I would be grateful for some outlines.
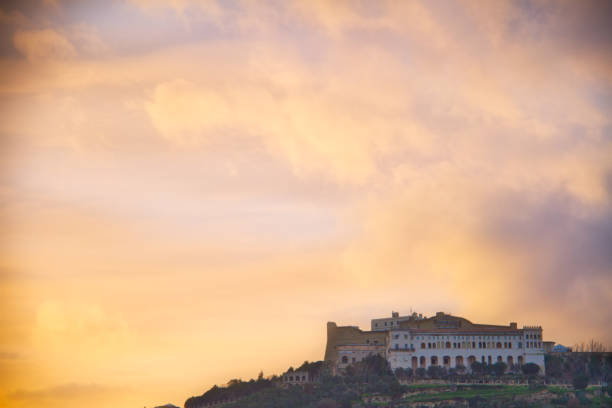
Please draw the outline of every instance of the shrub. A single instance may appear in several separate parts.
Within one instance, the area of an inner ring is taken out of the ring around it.
[[[588,385],[588,377],[585,375],[578,375],[573,378],[572,383],[573,387],[577,390],[585,390]]]
[[[522,370],[525,375],[536,375],[540,372],[540,367],[536,364],[532,363],[527,363],[521,367]]]
[[[477,374],[481,374],[484,373],[485,368],[484,364],[477,361],[474,361],[470,366],[473,373]]]
[[[507,366],[505,363],[501,362],[496,362],[492,367],[493,370],[496,376],[502,376],[505,372],[507,368]]]

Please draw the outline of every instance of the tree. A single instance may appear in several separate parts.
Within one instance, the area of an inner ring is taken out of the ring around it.
[[[560,357],[550,355],[546,355],[545,358],[546,374],[551,377],[558,378],[562,377],[563,373],[563,363]]]
[[[537,364],[531,363],[526,363],[528,364],[524,364],[521,368],[524,374],[530,376],[539,374],[540,368]]]
[[[442,377],[446,373],[444,369],[440,366],[434,365],[432,365],[427,368],[427,374],[429,377],[437,379]]]
[[[421,367],[416,369],[415,374],[417,377],[421,378],[425,377],[426,373],[426,372],[425,368]]]
[[[464,374],[466,370],[466,368],[465,366],[461,364],[457,364],[455,368],[457,374]]]
[[[572,383],[573,387],[577,390],[585,390],[588,385],[588,377],[585,375],[578,375],[573,378]]]
[[[610,350],[610,348],[606,346],[602,343],[593,339],[588,342],[583,342],[579,344],[575,344],[572,348],[574,352],[606,352]]]
[[[334,400],[330,398],[324,398],[317,403],[317,408],[336,408],[339,406],[338,405],[335,400]]]
[[[473,373],[476,374],[483,374],[485,369],[485,368],[484,364],[477,361],[475,361],[471,363],[470,367]]]
[[[503,362],[497,362],[492,366],[493,372],[494,372],[496,376],[502,376],[505,372],[507,368],[507,365]],[[538,369],[539,371],[539,366]]]
[[[397,367],[399,368],[396,368],[394,373],[397,378],[400,379],[404,379],[406,376],[404,369],[401,367]]]

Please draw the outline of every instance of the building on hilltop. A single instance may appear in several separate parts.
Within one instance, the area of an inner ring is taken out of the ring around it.
[[[338,326],[333,322],[327,322],[327,342],[324,360],[331,363],[333,371],[336,372],[345,368],[351,364],[362,360],[369,355],[379,355],[385,358],[387,339],[386,332],[363,331],[353,326]]]
[[[281,384],[285,387],[289,385],[305,385],[312,382],[312,379],[308,371],[286,371],[281,377]]]
[[[413,313],[407,316],[400,316],[398,312],[392,312],[392,318],[377,318],[371,320],[371,331],[385,331],[397,327],[399,327],[400,323],[405,322],[422,320],[424,319],[422,314]]]
[[[360,361],[369,355],[377,354],[385,357],[393,370],[399,367],[413,369],[439,366],[450,368],[465,366],[469,371],[471,363],[476,361],[489,364],[503,362],[510,366],[534,363],[540,366],[541,373],[544,373],[544,343],[542,339],[542,328],[538,326],[525,326],[519,329],[514,321],[507,326],[501,325],[475,324],[466,319],[439,312],[434,316],[427,318],[415,313],[403,317],[394,311],[391,318],[372,319],[372,331],[363,331],[351,326],[338,326],[332,322],[327,323],[327,340],[325,360],[331,363],[335,371],[341,371],[349,365]]]

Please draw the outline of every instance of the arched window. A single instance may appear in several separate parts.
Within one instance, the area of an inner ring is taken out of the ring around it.
[[[437,356],[432,356],[431,359],[431,365],[438,365],[438,360]]]
[[[523,356],[518,356],[518,364],[521,365],[523,364]]]
[[[341,360],[343,364],[344,362],[344,364],[348,363],[348,358],[347,356],[343,356]]]
[[[502,346],[501,342],[498,342],[497,344],[497,348],[500,349],[502,348]]]
[[[497,358],[497,362],[503,362],[503,360],[502,356],[498,356]]]
[[[423,356],[421,356],[420,359],[420,367],[425,368],[426,362],[426,358]]]
[[[507,359],[507,363],[510,368],[513,364],[513,358],[512,356],[508,356]]]
[[[451,343],[450,342],[446,342],[446,348],[451,348]]]
[[[444,356],[443,359],[443,363],[445,367],[450,367],[450,360],[451,362],[450,356]]]
[[[421,343],[421,349],[425,349],[426,348],[425,343]]]

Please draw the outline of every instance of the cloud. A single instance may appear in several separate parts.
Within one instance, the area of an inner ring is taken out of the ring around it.
[[[0,24],[4,24],[18,26],[25,24],[27,22],[27,18],[20,11],[14,10],[7,12],[4,10],[0,9]]]
[[[98,398],[102,395],[106,395],[110,392],[116,392],[122,389],[93,383],[67,383],[47,388],[32,390],[19,390],[9,393],[8,396],[10,399],[24,401],[41,401],[58,399],[60,400],[90,398]]]
[[[41,343],[58,344],[76,339],[82,344],[90,342],[102,345],[120,341],[127,335],[127,324],[121,317],[110,315],[98,306],[94,305],[77,305],[55,301],[46,301],[38,305],[36,313],[36,326],[33,334],[35,339]]]
[[[0,360],[16,360],[22,358],[22,357],[19,353],[13,352],[8,352],[2,351],[4,352],[0,352]]]
[[[155,126],[168,140],[181,144],[196,145],[217,140],[228,140],[244,137],[253,139],[272,153],[279,155],[290,163],[298,174],[303,173],[309,174],[322,172],[340,180],[359,182],[364,180],[374,172],[374,159],[369,150],[377,146],[368,139],[376,124],[364,119],[360,127],[355,123],[350,112],[334,105],[337,97],[323,89],[316,93],[308,85],[284,88],[273,83],[267,84],[266,80],[272,78],[263,78],[260,84],[245,83],[240,87],[224,85],[199,84],[181,79],[162,83],[156,86],[152,98],[146,102],[146,110]],[[276,88],[283,92],[298,93],[298,97],[274,95]]]
[[[0,294],[9,313],[2,321],[0,349],[28,358],[4,360],[6,389],[19,390],[6,405],[26,405],[63,406],[118,406],[100,398],[88,399],[100,384],[132,384],[130,406],[183,397],[231,377],[286,370],[287,362],[322,357],[325,320],[365,325],[371,317],[394,310],[430,313],[443,310],[485,323],[543,324],[547,339],[571,343],[587,335],[610,342],[610,275],[612,140],[608,7],[582,2],[365,2],[156,2],[61,2],[40,12],[27,7],[0,15],[12,52],[0,56],[0,99],[3,170],[0,180],[0,215],[3,219]],[[235,333],[238,326],[250,334],[248,343]]]
[[[77,54],[74,47],[65,36],[54,30],[49,29],[20,30],[15,31],[14,38],[14,45],[16,49],[30,61],[34,61],[42,59],[53,59],[71,57]]]

